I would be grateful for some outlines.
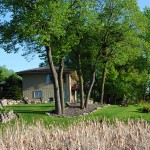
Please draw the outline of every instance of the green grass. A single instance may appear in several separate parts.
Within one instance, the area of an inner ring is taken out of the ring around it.
[[[38,120],[43,120],[44,124],[48,125],[53,124],[57,125],[68,126],[68,124],[69,124],[73,121],[78,120],[76,119],[80,119],[80,117],[66,118],[61,117],[51,116],[46,115],[46,112],[50,111],[48,110],[53,110],[54,108],[54,103],[48,103],[46,104],[23,104],[19,105],[7,106],[5,107],[5,111],[12,110],[19,115],[19,120],[22,120],[26,122],[27,123],[34,123]]]
[[[112,120],[116,118],[123,121],[127,121],[129,118],[134,120],[143,119],[149,122],[150,122],[150,113],[142,113],[139,111],[139,107],[137,106],[131,105],[127,107],[122,107],[115,105],[110,105],[112,106],[105,107],[99,110],[92,114],[93,117],[101,117],[110,118],[108,119]]]
[[[112,121],[113,119],[118,118],[119,120],[126,121],[128,120],[128,118],[135,120],[141,119],[141,118],[149,122],[150,122],[150,113],[142,113],[137,109],[139,108],[138,106],[134,106],[122,107],[116,105],[112,105],[107,107],[104,107],[89,115],[87,115],[83,117],[76,117],[66,118],[51,116],[47,116],[46,113],[47,111],[55,109],[54,108],[54,103],[48,103],[46,104],[24,104],[20,105],[10,106],[5,107],[5,110],[13,110],[20,116],[20,120],[23,120],[27,122],[28,123],[32,123],[36,122],[36,120],[42,119],[44,123],[44,124],[48,125],[52,124],[66,126],[71,123],[78,120],[82,119],[87,120],[100,120],[104,118],[108,118]]]

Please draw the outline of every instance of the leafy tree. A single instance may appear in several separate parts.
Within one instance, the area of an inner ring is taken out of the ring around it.
[[[4,81],[14,72],[10,70],[9,70],[4,66],[0,66],[0,84],[3,80]]]
[[[102,78],[101,85],[101,96],[100,101],[103,105],[104,92],[105,90],[104,88],[106,79],[109,72],[109,68],[114,65],[116,64],[120,65],[124,64],[130,60],[132,59],[136,59],[137,57],[141,55],[142,51],[141,45],[145,44],[143,39],[142,37],[145,33],[144,34],[145,29],[144,24],[146,20],[142,13],[140,11],[135,0],[122,0],[124,1],[117,0],[113,1],[109,0],[105,1],[101,0],[102,1],[98,1],[97,5],[99,16],[99,23],[102,29],[98,30],[100,36],[98,41],[101,45],[99,49],[98,56],[100,60],[101,58],[101,64],[100,69],[102,69],[101,78]]]
[[[65,60],[69,66],[72,66],[75,70],[76,68],[79,79],[79,83],[80,89],[79,87],[80,93],[80,105],[81,109],[83,109],[85,105],[85,92],[84,87],[86,82],[84,80],[86,72],[90,73],[89,72],[87,67],[86,69],[86,65],[88,67],[89,62],[91,61],[90,57],[92,58],[94,58],[90,56],[94,51],[95,50],[90,50],[94,47],[94,43],[91,43],[95,40],[92,40],[92,35],[95,30],[95,29],[93,26],[96,19],[95,9],[94,11],[93,9],[93,5],[92,1],[84,1],[78,0],[80,1],[73,1],[73,4],[71,8],[72,15],[69,20],[70,22],[68,23],[70,23],[68,27],[67,34],[70,40],[71,51]],[[93,87],[94,82],[92,82],[91,84]],[[88,98],[89,99],[90,94],[87,95],[89,95]],[[87,101],[86,99],[86,103],[87,105]]]
[[[124,65],[117,66],[113,66],[113,68],[108,68],[110,69],[106,82],[106,93],[105,97],[107,100],[106,102],[110,103],[114,102],[116,103],[120,103],[123,99],[124,95],[130,102],[132,102],[136,103],[142,99],[143,101],[146,97],[147,89],[148,85],[149,75],[147,69],[147,62],[144,61],[146,60],[140,57],[139,58],[133,61],[130,61]]]
[[[1,46],[4,50],[8,52],[12,52],[12,51],[16,52],[23,47],[24,47],[25,55],[28,54],[41,53],[45,52],[47,57],[48,63],[50,67],[50,70],[52,74],[54,86],[55,104],[55,110],[57,114],[61,114],[60,93],[58,81],[58,75],[54,66],[52,55],[54,49],[53,48],[53,43],[57,43],[57,39],[61,38],[60,37],[65,35],[65,31],[64,24],[68,22],[66,18],[66,13],[68,9],[68,5],[67,1],[56,1],[52,0],[52,1],[45,0],[45,1],[41,0],[35,1],[29,1],[19,0],[21,1],[15,0],[11,1],[7,0],[2,0],[0,10],[4,15],[8,13],[9,11],[11,14],[11,20],[9,21],[1,22],[0,27],[0,35],[1,39],[0,42]]]

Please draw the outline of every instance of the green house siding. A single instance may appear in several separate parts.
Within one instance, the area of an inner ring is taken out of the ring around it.
[[[54,98],[54,91],[53,84],[46,84],[46,80],[45,78],[46,74],[25,74],[21,77],[23,77],[23,94],[24,96],[29,98],[30,100],[34,100],[37,98],[34,98],[34,91],[42,91],[42,98],[45,100],[47,100],[52,97]]]
[[[42,96],[43,100],[48,100],[49,98],[53,98],[54,100],[54,88],[52,82],[51,84],[47,84],[46,81],[46,74],[42,73],[44,74],[40,73],[42,74],[26,74],[22,75],[23,81],[23,95],[24,97],[28,97],[31,100],[36,100],[40,98],[35,98],[34,96],[34,92],[37,91],[42,91]],[[65,96],[65,100],[68,101],[69,101],[69,97],[67,96],[69,96],[68,91],[69,93],[68,88],[69,84],[67,83],[65,83],[64,86],[64,90],[66,94]]]

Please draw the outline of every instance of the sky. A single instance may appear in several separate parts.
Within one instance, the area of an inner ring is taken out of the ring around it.
[[[39,64],[43,61],[39,59],[38,55],[35,55],[32,60],[29,60],[31,61],[24,59],[26,58],[21,55],[22,53],[21,51],[17,53],[13,54],[15,53],[8,54],[2,49],[0,49],[0,66],[5,66],[7,69],[12,70],[16,72],[29,69],[35,68],[39,66]],[[146,6],[150,7],[150,0],[138,0],[138,4],[141,10]]]

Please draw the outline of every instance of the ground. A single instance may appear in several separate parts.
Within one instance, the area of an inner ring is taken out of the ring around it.
[[[89,103],[88,108],[82,109],[80,109],[80,104],[78,103],[73,103],[71,104],[69,105],[71,106],[66,107],[65,112],[65,116],[71,117],[75,116],[79,116],[91,113],[92,112],[95,110],[96,110],[101,106],[96,103],[94,104],[90,104]],[[50,115],[51,113],[53,116],[54,112],[55,111],[50,111]]]

